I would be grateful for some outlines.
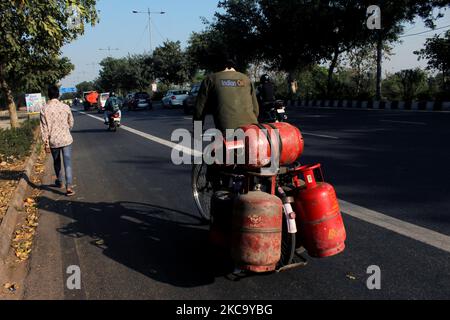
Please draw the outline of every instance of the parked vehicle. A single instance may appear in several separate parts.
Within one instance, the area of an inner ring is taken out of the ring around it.
[[[201,86],[200,82],[199,84],[195,84],[193,85],[188,97],[184,100],[183,105],[184,112],[186,115],[193,114],[194,109],[197,99],[198,94]]]
[[[101,93],[98,99],[98,102],[97,106],[98,110],[99,113],[104,112],[105,108],[106,101],[107,101],[109,97],[109,93]]]
[[[164,107],[170,107],[183,106],[183,101],[189,97],[189,91],[185,90],[169,90],[163,98],[162,101]]]
[[[153,108],[151,98],[149,94],[145,92],[140,92],[133,94],[129,94],[126,98],[124,103],[130,111],[131,110],[145,109],[149,110]]]

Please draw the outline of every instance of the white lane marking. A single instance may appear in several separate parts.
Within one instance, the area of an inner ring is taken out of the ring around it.
[[[429,229],[412,224],[389,216],[351,203],[343,200],[339,200],[342,212],[348,215],[371,224],[375,225],[434,247],[450,253],[450,237]],[[173,149],[182,151],[191,154],[199,154],[190,148],[181,147],[171,142],[165,140],[139,131],[122,125],[122,128],[129,132],[136,134],[142,137]],[[84,112],[78,111],[80,113],[103,122],[102,118],[88,114]]]
[[[403,124],[421,125],[427,125],[427,123],[421,122],[402,121],[398,120],[380,120],[380,122],[390,123]]]
[[[143,132],[123,125],[122,124],[121,129],[137,135],[154,142],[165,146],[178,151],[183,152],[186,154],[197,157],[201,157],[203,153],[200,153],[192,149],[184,147],[180,145],[160,138]],[[104,123],[104,119],[81,111],[73,110],[78,112],[80,112],[79,113],[100,121]]]
[[[445,235],[432,230],[409,223],[383,214],[339,199],[342,212],[346,214],[369,223],[383,228],[434,247],[450,253],[450,236]]]
[[[338,140],[340,138],[338,137],[328,135],[316,134],[305,132],[302,131],[303,136],[304,135],[307,135],[317,137],[323,138],[332,139]]]

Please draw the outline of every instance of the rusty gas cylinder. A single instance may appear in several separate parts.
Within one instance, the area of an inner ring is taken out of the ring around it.
[[[239,269],[260,273],[274,271],[280,259],[281,255],[282,221],[283,216],[282,209],[282,201],[277,197],[270,194],[259,191],[252,191],[247,194],[241,195],[236,199],[234,204],[231,254],[236,265]]]

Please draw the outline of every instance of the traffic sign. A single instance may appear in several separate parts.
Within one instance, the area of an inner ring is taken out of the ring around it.
[[[74,87],[70,87],[66,88],[62,87],[60,89],[60,94],[71,93],[76,93],[77,91],[78,90]]]

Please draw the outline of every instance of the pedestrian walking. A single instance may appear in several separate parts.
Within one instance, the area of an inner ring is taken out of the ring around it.
[[[70,131],[73,127],[74,123],[73,115],[69,106],[59,101],[59,88],[55,85],[48,87],[48,95],[49,101],[42,109],[40,114],[41,132],[46,152],[51,153],[54,161],[54,168],[56,176],[55,186],[59,188],[63,188],[64,175],[62,169],[62,160],[64,164],[66,195],[71,196],[75,195],[73,188],[72,159],[72,149],[73,139]]]

